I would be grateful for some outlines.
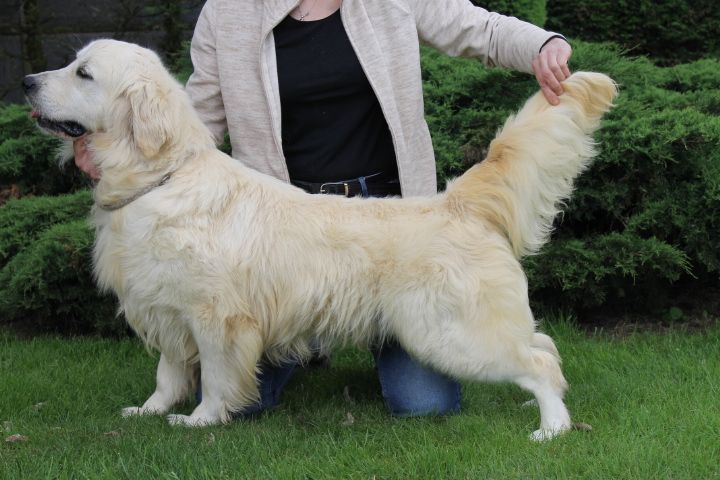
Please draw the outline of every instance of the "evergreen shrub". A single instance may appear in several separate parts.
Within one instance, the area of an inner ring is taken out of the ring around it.
[[[44,230],[56,224],[72,221],[83,218],[88,214],[92,202],[89,190],[82,190],[72,194],[53,196],[27,197],[11,200],[0,209],[0,268],[4,267],[10,259],[27,246],[33,243]]]
[[[41,231],[35,240],[13,257],[0,271],[0,317],[17,325],[21,329],[35,332],[94,333],[105,335],[115,335],[126,332],[127,328],[121,319],[116,318],[115,312],[116,308],[114,299],[99,294],[95,286],[92,274],[91,253],[95,233],[85,219],[52,225]]]
[[[630,2],[622,2],[603,0],[549,0],[547,7],[547,27],[568,36],[588,41],[603,42],[616,42],[635,55],[644,54],[663,64],[673,64],[698,59],[709,55],[720,56],[720,36],[717,29],[720,24],[720,9],[716,0],[680,0],[660,2],[652,0],[641,0]]]

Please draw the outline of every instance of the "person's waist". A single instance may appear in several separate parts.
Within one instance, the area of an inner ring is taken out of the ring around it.
[[[300,180],[291,180],[292,184],[312,194],[327,194],[340,195],[348,197],[363,196],[361,197],[376,196],[382,196],[401,195],[400,185],[397,174],[388,174],[384,172],[377,172],[372,174],[355,178],[341,180],[321,182],[312,182]]]

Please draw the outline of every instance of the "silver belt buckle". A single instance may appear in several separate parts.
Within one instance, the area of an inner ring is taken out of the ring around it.
[[[324,190],[327,185],[338,185],[342,184],[344,188],[344,193],[345,197],[349,197],[349,187],[348,183],[344,182],[327,182],[320,185],[319,193],[324,194],[328,194],[328,192]]]

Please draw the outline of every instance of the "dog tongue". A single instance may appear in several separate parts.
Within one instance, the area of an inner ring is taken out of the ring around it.
[[[30,115],[32,119],[33,118],[39,118],[40,116],[40,114],[36,111],[32,111]]]

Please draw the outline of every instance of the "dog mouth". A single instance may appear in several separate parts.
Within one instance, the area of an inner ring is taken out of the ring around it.
[[[42,116],[41,114],[36,111],[32,111],[31,117],[36,119],[38,126],[48,131],[75,139],[83,136],[88,132],[87,128],[75,121],[64,121],[52,120]]]

